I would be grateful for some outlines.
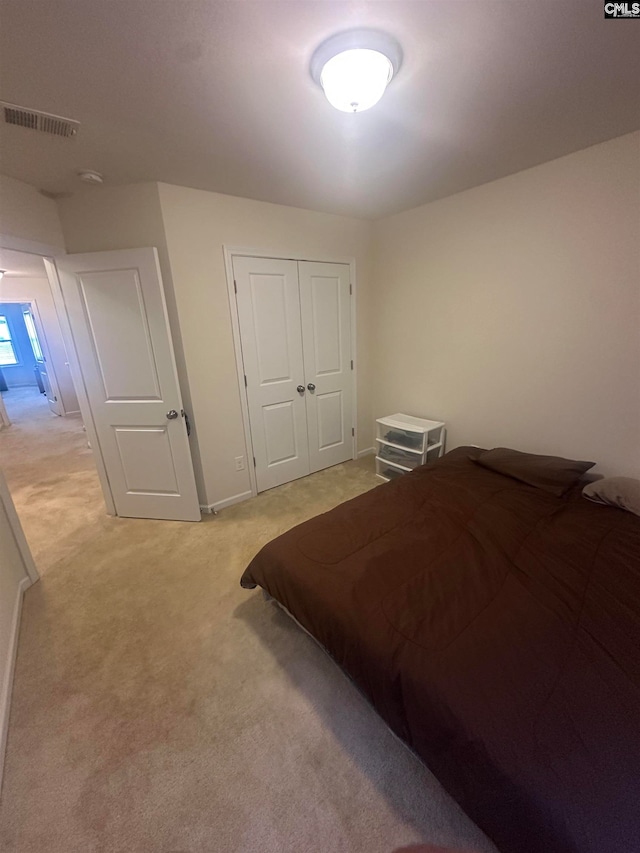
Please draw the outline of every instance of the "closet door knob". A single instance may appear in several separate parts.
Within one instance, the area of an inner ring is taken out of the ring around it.
[[[298,385],[297,387],[297,391],[300,393],[304,393],[305,389],[304,385]]]
[[[312,392],[314,391],[316,387],[315,384],[311,383],[310,382],[307,386],[308,390]]]

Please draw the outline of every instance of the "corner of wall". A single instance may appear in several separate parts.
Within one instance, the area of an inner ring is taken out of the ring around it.
[[[33,243],[38,243],[46,246],[59,248],[64,251],[65,244],[62,227],[56,202],[44,196],[33,186],[5,175],[0,175],[0,234],[6,235]]]

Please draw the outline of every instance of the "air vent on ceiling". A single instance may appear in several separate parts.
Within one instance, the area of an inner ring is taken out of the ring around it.
[[[0,102],[2,108],[5,123],[38,131],[66,138],[72,137],[76,135],[80,126],[79,122],[74,120],[50,114],[40,111],[32,110],[12,104]]]

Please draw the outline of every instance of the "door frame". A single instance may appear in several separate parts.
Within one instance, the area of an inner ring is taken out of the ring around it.
[[[263,249],[223,244],[223,252],[234,346],[237,378],[243,425],[246,464],[250,480],[251,496],[255,497],[258,493],[255,469],[253,463],[253,444],[251,434],[247,393],[244,381],[244,371],[239,320],[233,269],[233,257],[244,256],[301,262],[313,262],[349,265],[351,310],[350,324],[351,342],[351,356],[354,366],[352,372],[352,459],[357,459],[357,396],[356,295],[356,263],[354,257],[344,258],[325,256],[320,253],[309,253],[289,252],[280,250],[270,251]]]
[[[29,297],[21,299],[13,298],[5,298],[0,295],[0,302],[4,303],[21,304],[29,304],[36,319],[37,325],[38,338],[47,366],[47,372],[49,379],[53,378],[52,389],[64,417],[67,413],[60,393],[58,381],[50,354],[50,350],[46,336],[41,313],[38,308],[36,297]]]
[[[55,262],[55,258],[66,254],[61,247],[38,243],[9,235],[0,234],[0,247],[42,257],[46,275],[48,279],[68,358],[70,371],[78,400],[80,412],[91,448],[102,490],[107,514],[115,517],[116,512],[105,464],[103,459],[78,357],[75,346]]]

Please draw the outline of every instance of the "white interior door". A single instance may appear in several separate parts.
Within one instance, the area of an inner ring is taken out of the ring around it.
[[[117,514],[128,517],[197,521],[201,518],[156,249],[147,248],[64,256],[56,261],[72,334],[105,468]]]
[[[246,388],[258,491],[265,490],[308,474],[310,470],[305,407],[305,381],[303,361],[297,262],[293,261],[235,256],[233,262]]]
[[[310,468],[311,473],[353,458],[352,422],[352,382],[350,292],[349,265],[300,261],[299,270],[303,349],[306,386],[306,405]]]
[[[59,416],[64,415],[56,377],[52,367],[50,370],[51,360],[42,324],[34,304],[28,303],[23,303],[22,308],[28,335],[30,339],[36,360],[37,365],[50,409],[55,414]]]

